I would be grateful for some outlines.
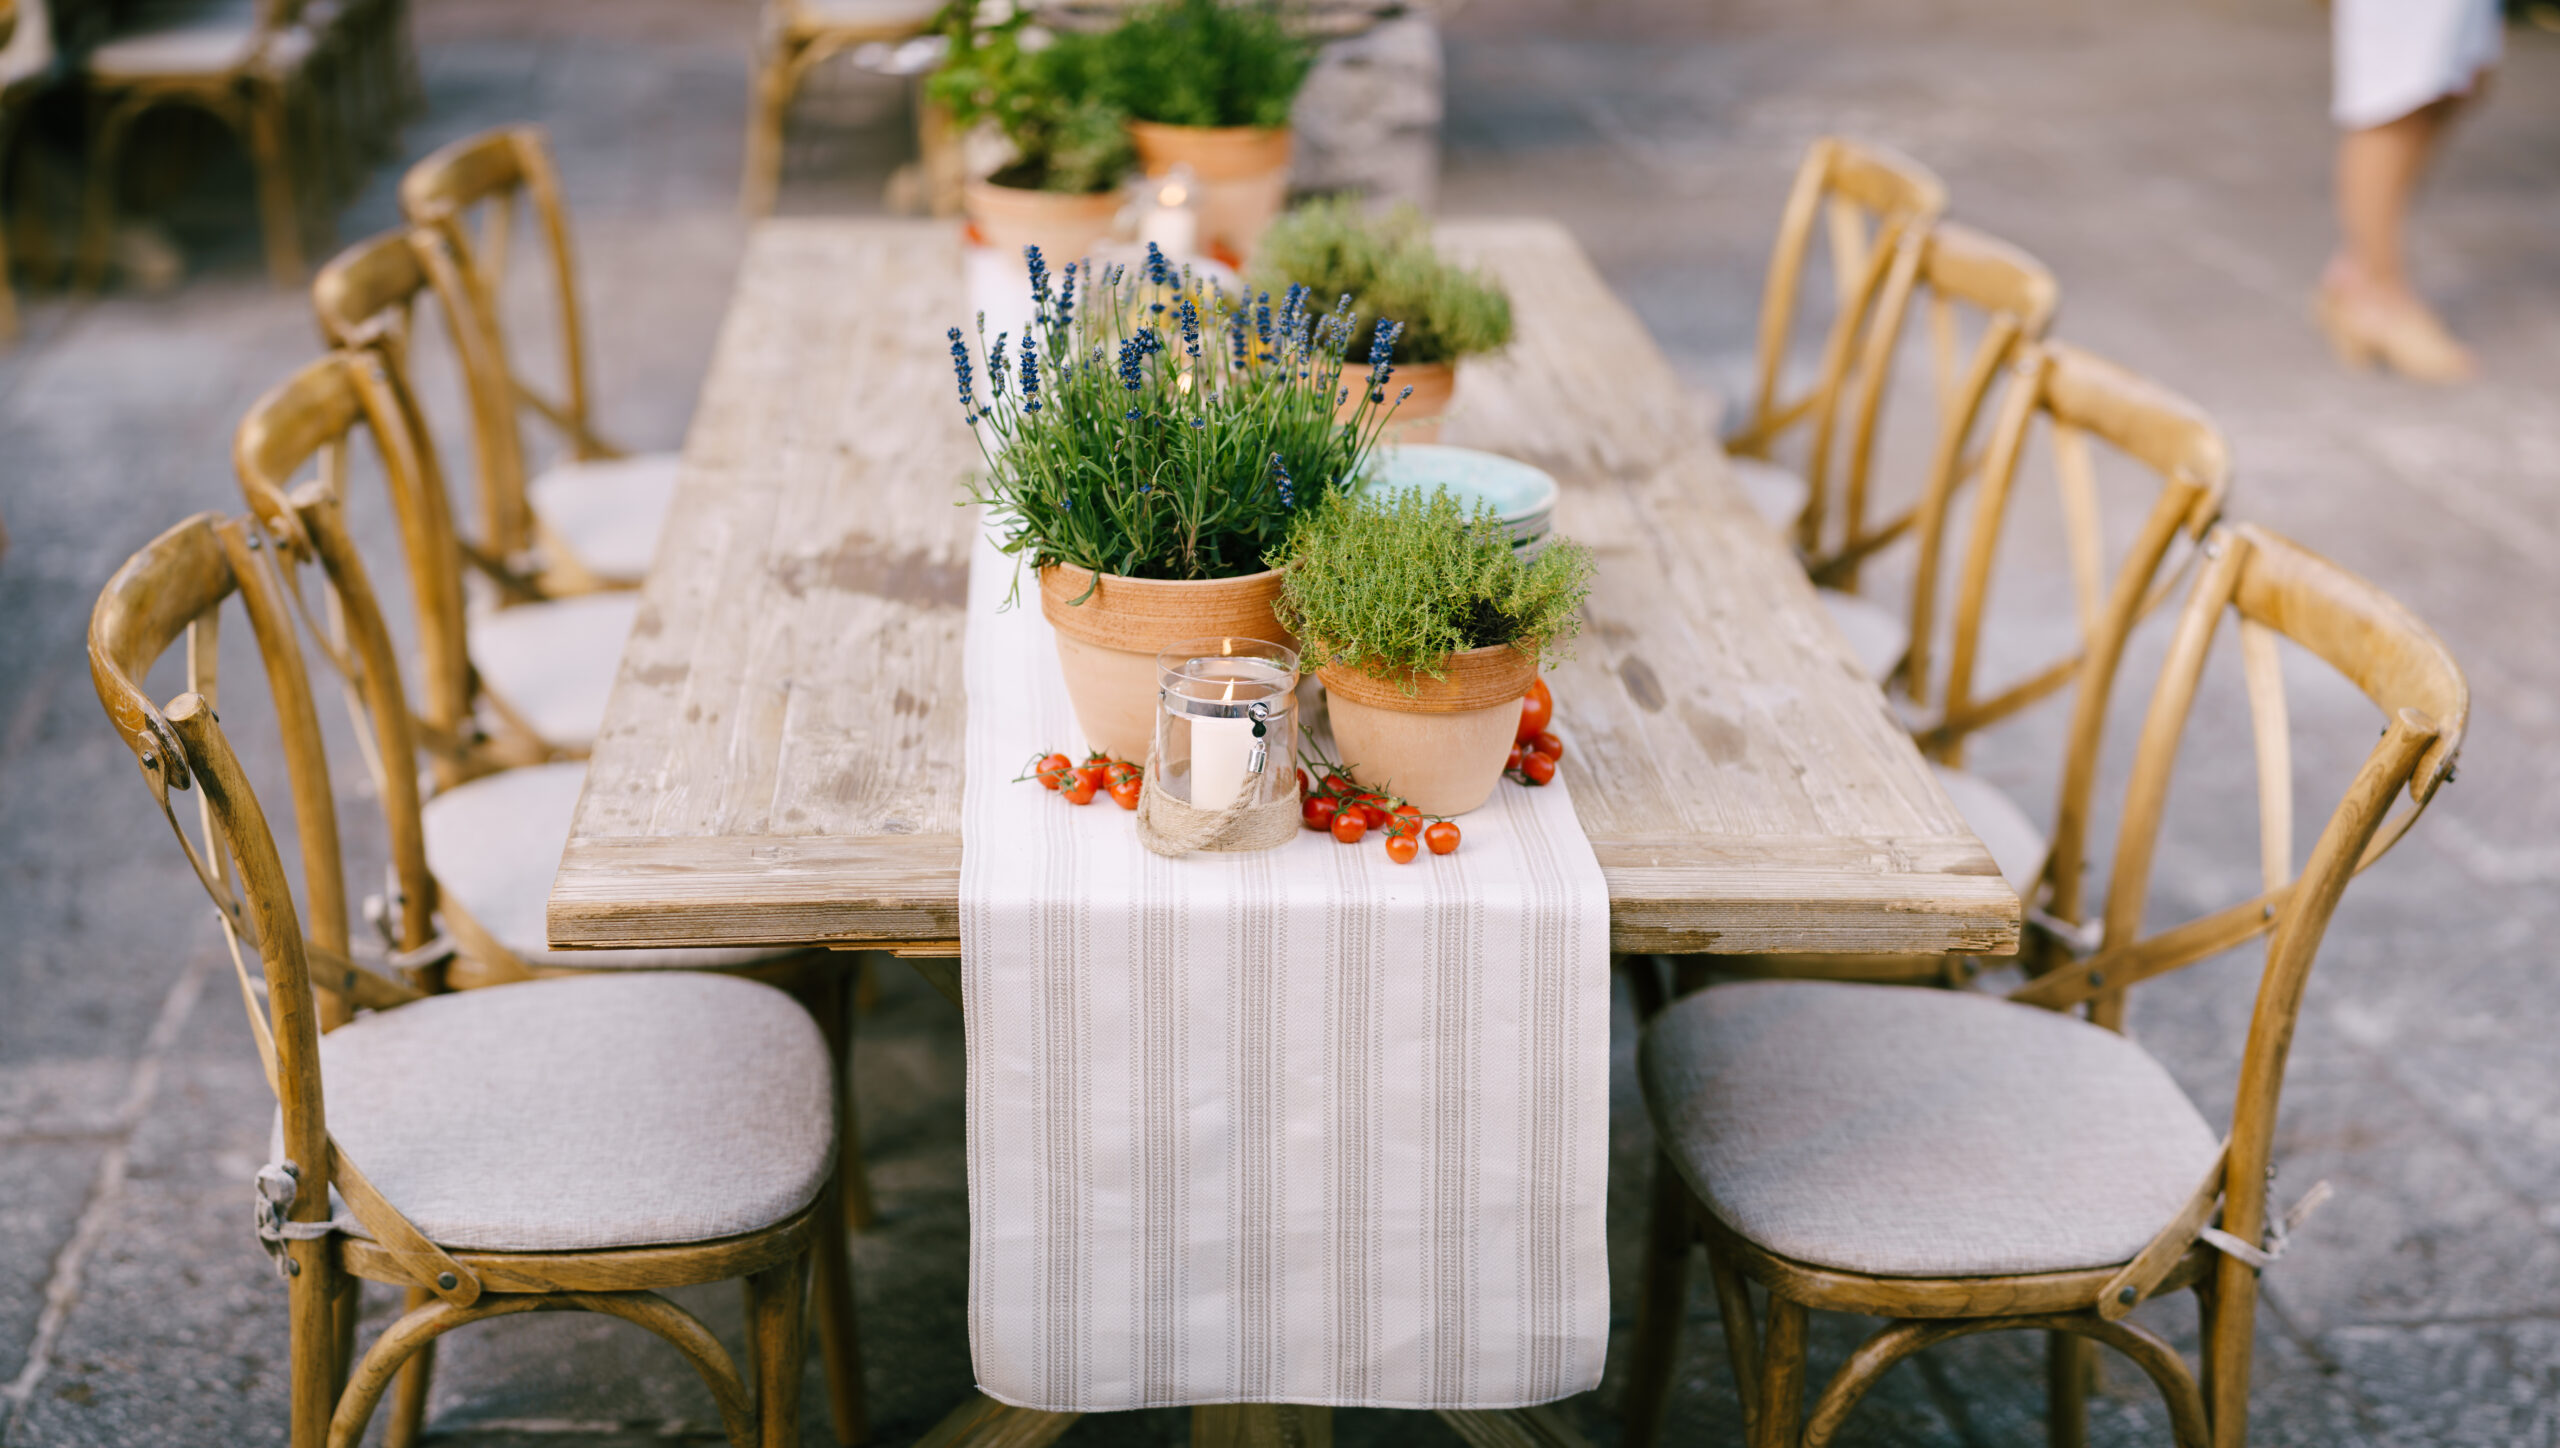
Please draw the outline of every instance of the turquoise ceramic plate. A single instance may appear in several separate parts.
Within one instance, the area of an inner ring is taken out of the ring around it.
[[[1488,501],[1502,519],[1520,533],[1522,524],[1534,525],[1534,532],[1543,533],[1559,492],[1555,480],[1539,468],[1508,457],[1467,448],[1435,444],[1407,444],[1380,450],[1371,486],[1391,489],[1418,488],[1427,492],[1443,485],[1465,502]]]

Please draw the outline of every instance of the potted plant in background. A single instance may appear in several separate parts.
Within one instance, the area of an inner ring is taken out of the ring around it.
[[[1278,291],[1296,283],[1325,298],[1348,294],[1356,299],[1352,354],[1360,356],[1381,319],[1394,319],[1402,328],[1395,344],[1397,377],[1414,389],[1412,399],[1398,412],[1396,432],[1400,441],[1433,442],[1452,397],[1459,360],[1500,350],[1512,339],[1513,321],[1509,295],[1493,277],[1446,260],[1433,246],[1427,218],[1410,204],[1376,217],[1348,198],[1315,201],[1294,209],[1267,230],[1255,257],[1255,282]]]
[[[1203,243],[1232,263],[1250,260],[1260,235],[1285,204],[1291,150],[1290,109],[1313,63],[1313,47],[1289,30],[1276,4],[1232,4],[1219,0],[1159,0],[1132,11],[1121,24],[1101,36],[1110,97],[1126,114],[1140,164],[1151,178],[1186,165],[1198,184]]]
[[[1339,495],[1301,521],[1273,560],[1282,566],[1282,588],[1274,612],[1297,635],[1303,661],[1325,685],[1336,753],[1361,786],[1400,797],[1426,816],[1459,816],[1482,805],[1498,783],[1519,734],[1522,708],[1542,662],[1576,634],[1593,566],[1587,548],[1554,539],[1534,560],[1519,556],[1505,527],[1490,509],[1466,510],[1447,490],[1385,489]]]
[[[1294,643],[1272,614],[1281,576],[1264,560],[1281,546],[1299,512],[1319,506],[1360,475],[1395,399],[1367,405],[1346,422],[1336,417],[1350,313],[1314,309],[1302,290],[1244,300],[1206,289],[1152,248],[1137,272],[1115,266],[1083,285],[1071,264],[1055,282],[1037,252],[1028,257],[1035,325],[1020,339],[949,334],[960,402],[981,444],[987,469],[971,496],[988,507],[1002,550],[1033,563],[1074,708],[1089,745],[1124,760],[1144,760],[1154,727],[1157,652],[1180,640],[1222,636]],[[1364,377],[1383,383],[1387,365],[1382,348]]]
[[[1061,258],[1081,257],[1113,230],[1121,204],[1118,187],[1135,162],[1124,114],[1107,94],[1099,37],[1035,26],[1028,9],[1015,8],[992,20],[976,0],[950,0],[934,24],[950,45],[944,61],[927,82],[928,99],[948,109],[952,124],[964,133],[991,125],[1000,134],[1012,158],[987,176],[966,182],[962,202],[982,241],[1010,255],[1032,245]]]

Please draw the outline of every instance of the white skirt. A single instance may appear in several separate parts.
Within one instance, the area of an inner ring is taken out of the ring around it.
[[[2333,0],[2334,74],[2333,120],[2344,129],[2363,129],[2396,120],[2442,98],[2470,92],[2482,72],[2497,63],[2503,46],[2499,0]]]

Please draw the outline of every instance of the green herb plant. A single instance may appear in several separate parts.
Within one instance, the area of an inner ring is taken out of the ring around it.
[[[1133,167],[1135,158],[1122,109],[1108,97],[1100,37],[1034,25],[1030,9],[1016,7],[991,20],[978,0],[948,0],[933,26],[950,44],[945,60],[926,82],[928,96],[947,107],[963,131],[992,120],[1013,147],[1016,159],[989,178],[1000,185],[1071,194],[1094,194],[1112,189]]]
[[[1497,350],[1509,343],[1514,325],[1509,297],[1496,280],[1444,259],[1431,244],[1428,220],[1409,203],[1382,217],[1368,214],[1355,199],[1311,201],[1274,221],[1255,253],[1255,283],[1278,290],[1299,283],[1324,296],[1347,293],[1358,299],[1352,346],[1356,356],[1380,317],[1392,317],[1404,324],[1397,351],[1408,364],[1441,363]]]
[[[1443,486],[1427,494],[1415,488],[1343,493],[1306,515],[1271,561],[1286,571],[1274,614],[1300,641],[1303,667],[1346,666],[1416,693],[1416,676],[1444,678],[1449,655],[1500,644],[1547,658],[1576,635],[1593,565],[1587,548],[1552,538],[1534,560],[1521,558],[1506,527],[1488,504],[1470,511]]]
[[[1191,127],[1284,127],[1314,58],[1310,44],[1289,32],[1278,7],[1266,0],[1236,5],[1221,0],[1160,0],[1131,11],[1121,24],[1100,36],[1111,99],[1136,120]]]
[[[1001,549],[1038,565],[1069,564],[1103,574],[1178,580],[1224,579],[1262,571],[1301,510],[1315,508],[1360,475],[1401,394],[1388,396],[1393,329],[1373,348],[1366,376],[1344,373],[1350,298],[1326,313],[1302,289],[1245,299],[1206,287],[1151,246],[1144,268],[1109,267],[1078,296],[1079,266],[1070,263],[1056,287],[1037,248],[1025,249],[1036,322],[1023,337],[986,339],[982,320],[974,349],[956,326],[948,334],[960,401],[986,462],[970,498],[989,507]],[[1354,386],[1362,392],[1348,422],[1336,416]]]

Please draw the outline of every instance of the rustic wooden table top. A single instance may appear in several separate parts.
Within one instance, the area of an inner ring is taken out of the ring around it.
[[[945,328],[968,319],[957,230],[950,223],[789,220],[764,222],[752,241],[687,446],[684,474],[549,904],[550,937],[557,947],[704,946],[756,943],[932,944],[956,941],[960,850],[963,597],[973,511],[954,505],[977,458],[952,391]],[[1556,528],[1593,546],[1599,567],[1577,656],[1552,675],[1571,791],[1610,886],[1614,950],[1672,953],[2011,951],[2020,906],[1851,655],[1780,540],[1743,504],[1704,419],[1648,335],[1557,224],[1510,220],[1444,223],[1442,244],[1501,275],[1514,297],[1518,338],[1502,356],[1468,363],[1444,439],[1532,460],[1562,481]]]

